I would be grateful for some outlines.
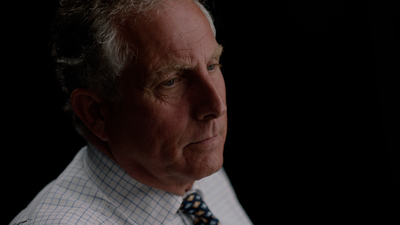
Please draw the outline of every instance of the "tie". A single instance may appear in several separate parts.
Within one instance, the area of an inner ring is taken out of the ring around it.
[[[195,216],[195,219],[194,224],[197,225],[220,225],[220,224],[219,220],[215,217],[213,215],[209,209],[208,208],[206,204],[202,199],[200,195],[196,193],[193,193],[189,195],[184,199],[180,208],[183,212]]]

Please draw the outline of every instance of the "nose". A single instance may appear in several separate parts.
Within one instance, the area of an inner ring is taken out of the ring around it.
[[[224,115],[227,111],[226,102],[225,84],[222,75],[220,77],[214,78],[207,75],[198,80],[195,85],[196,87],[193,93],[195,101],[194,110],[194,115],[197,120],[211,120],[216,119]]]

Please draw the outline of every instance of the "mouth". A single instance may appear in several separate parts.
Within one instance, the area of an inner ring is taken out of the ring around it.
[[[226,131],[226,127],[227,126],[218,124],[214,121],[214,125],[207,127],[201,132],[197,133],[197,135],[192,136],[192,142],[190,142],[183,148],[195,149],[201,151],[207,151],[207,152],[216,150],[217,149],[223,148],[223,144],[225,141]]]
[[[216,144],[218,140],[218,135],[214,135],[216,136],[209,137],[199,141],[193,142],[187,145],[187,147],[192,146],[204,147],[208,146],[212,146]]]
[[[206,144],[210,142],[211,142],[217,138],[217,135],[214,136],[209,138],[207,138],[205,139],[200,141],[191,143],[192,144]]]

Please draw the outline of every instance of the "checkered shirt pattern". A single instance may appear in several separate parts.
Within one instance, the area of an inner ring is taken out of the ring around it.
[[[161,224],[176,225],[193,224],[193,218],[179,210],[184,196],[179,196],[147,186],[135,180],[130,176],[112,160],[90,145],[81,149],[74,159],[59,177],[44,188],[35,198],[11,223],[23,225],[56,224],[114,224],[157,225]],[[186,195],[195,192],[200,194],[214,214],[220,221],[222,225],[243,225],[252,224],[237,199],[228,179],[223,169],[208,177],[194,183],[193,188]]]

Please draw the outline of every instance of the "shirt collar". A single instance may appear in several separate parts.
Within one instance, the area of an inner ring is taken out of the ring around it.
[[[89,176],[99,188],[106,196],[105,197],[120,211],[134,221],[143,221],[143,223],[147,222],[151,224],[163,224],[172,219],[172,218],[178,211],[182,202],[183,197],[150,187],[135,180],[130,176],[118,165],[112,160],[94,147],[88,144],[87,156],[85,158],[86,171],[88,172]]]

